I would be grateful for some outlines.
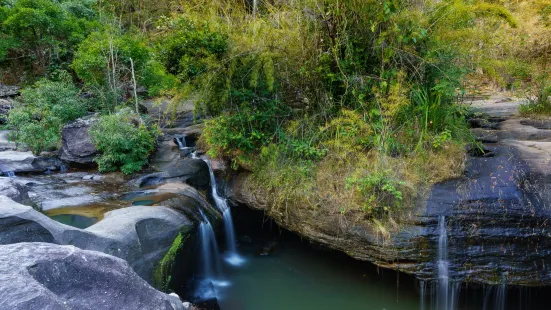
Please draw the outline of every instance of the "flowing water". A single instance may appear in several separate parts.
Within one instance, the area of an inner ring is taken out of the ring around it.
[[[205,278],[210,280],[215,279],[221,276],[221,271],[220,256],[215,234],[211,224],[206,216],[205,217],[202,213],[203,219],[199,227],[200,237],[201,269],[201,277]]]
[[[217,191],[217,185],[215,176],[211,164],[209,160],[204,160],[207,164],[209,169],[211,189],[211,193],[214,201],[218,210],[223,214],[224,228],[225,237],[226,243],[226,252],[224,256],[226,261],[230,264],[235,265],[240,265],[244,263],[244,260],[239,255],[237,251],[235,233],[231,211],[226,199],[220,196]]]
[[[184,150],[187,146],[185,136],[183,137],[179,137],[175,138],[176,141],[180,149]]]
[[[4,173],[3,171],[4,175],[10,178],[14,178],[15,177],[15,173],[12,171],[4,171]]]
[[[207,285],[203,285],[203,292],[210,292],[210,296],[216,298],[221,310],[300,310],[307,309],[330,310],[336,309],[359,310],[445,310],[451,307],[460,310],[493,310],[522,309],[539,310],[548,309],[550,289],[523,289],[501,285],[488,286],[472,284],[468,285],[449,281],[444,292],[445,281],[425,282],[419,281],[410,276],[379,268],[369,263],[355,260],[344,254],[313,245],[290,232],[283,230],[263,216],[262,212],[256,212],[240,207],[234,207],[234,219],[237,239],[240,245],[239,252],[245,263],[238,267],[230,264],[222,265],[222,278],[226,280],[223,285],[213,284],[209,290]],[[445,218],[441,218],[437,227],[438,237],[439,261],[446,261],[447,234]],[[439,272],[438,277],[449,276],[450,272],[444,269]],[[185,292],[178,292],[180,296],[185,296]]]

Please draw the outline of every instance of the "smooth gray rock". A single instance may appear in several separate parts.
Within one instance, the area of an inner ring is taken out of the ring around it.
[[[177,310],[184,309],[182,302],[176,297],[157,291],[135,273],[125,261],[99,252],[81,250],[73,246],[65,246],[43,243],[18,243],[18,244],[0,245],[0,309],[13,310],[46,309],[57,310],[80,309],[126,309],[130,310],[141,309]]]
[[[131,182],[135,186],[140,187],[165,183],[175,181],[180,182],[184,182],[191,185],[199,187],[207,187],[210,183],[210,178],[208,165],[201,159],[183,158],[165,167],[164,172],[154,173],[139,177]]]
[[[170,208],[159,206],[154,207],[142,206],[130,207],[116,210],[106,213],[103,220],[83,230],[59,223],[28,206],[17,203],[5,196],[0,196],[0,244],[11,244],[21,242],[43,242],[74,245],[82,249],[100,251],[126,260],[129,264],[143,279],[150,281],[152,277],[154,268],[166,253],[179,232],[192,233],[195,224],[183,214]]]
[[[38,157],[29,151],[25,152],[19,151],[10,150],[6,151],[0,152],[0,172],[6,172],[10,171],[16,173],[33,173],[44,172],[50,170],[59,170],[63,163],[58,159],[54,157]]]
[[[169,249],[178,233],[182,231],[189,233],[194,227],[194,223],[183,214],[175,210],[161,206],[154,207],[136,206],[111,211],[105,214],[103,220],[85,230],[100,238],[79,244],[80,240],[73,240],[73,244],[83,248],[99,251],[125,259],[140,276],[150,282],[154,269]]]
[[[19,203],[28,203],[29,201],[28,189],[23,185],[15,181],[14,179],[5,177],[0,177],[0,195],[6,196],[15,201]]]
[[[71,164],[79,164],[88,165],[93,164],[93,160],[98,152],[91,140],[89,133],[91,126],[97,121],[97,117],[91,117],[87,118],[81,118],[64,126],[62,132],[62,143],[61,158],[62,160]]]

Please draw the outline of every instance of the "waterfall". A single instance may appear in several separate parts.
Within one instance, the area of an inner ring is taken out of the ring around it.
[[[181,150],[185,149],[187,146],[185,138],[185,136],[181,137],[176,137],[175,139],[178,145]]]
[[[507,287],[504,280],[503,283],[499,285],[495,286],[484,286],[484,299],[483,310],[506,310],[506,299]]]
[[[219,195],[217,191],[216,179],[210,162],[211,161],[205,160],[207,164],[209,169],[211,188],[211,193],[214,200],[217,208],[223,215],[224,226],[227,252],[226,251],[225,259],[229,264],[234,265],[240,265],[245,261],[237,254],[235,233],[231,211],[227,203],[227,200]]]
[[[204,277],[208,279],[212,279],[218,277],[221,273],[220,258],[219,251],[214,231],[207,217],[201,212],[203,219],[199,227],[200,235],[201,260],[202,266],[201,270]]]
[[[456,309],[458,294],[459,294],[460,284],[458,283],[451,285],[449,279],[448,243],[447,228],[445,216],[440,216],[438,222],[438,258],[437,262],[438,270],[438,281],[437,304],[437,308],[443,310],[452,310]]]
[[[426,298],[426,282],[421,280],[419,283],[420,287],[420,310],[426,310],[426,304],[425,306]]]
[[[63,164],[61,165],[60,166],[60,172],[64,172],[68,171],[69,167],[67,165]]]
[[[4,175],[10,178],[14,178],[15,177],[15,173],[12,171],[4,171],[4,173],[3,171]]]

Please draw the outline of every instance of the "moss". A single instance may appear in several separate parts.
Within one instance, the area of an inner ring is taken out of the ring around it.
[[[162,291],[167,291],[169,285],[171,280],[171,275],[175,259],[178,253],[183,246],[189,238],[189,231],[183,231],[178,234],[174,240],[170,248],[158,265],[154,270],[153,279],[153,286]]]

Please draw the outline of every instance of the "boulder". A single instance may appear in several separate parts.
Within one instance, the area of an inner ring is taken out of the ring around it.
[[[33,163],[36,157],[32,152],[6,151],[0,153],[0,171],[5,172],[11,171],[12,172],[33,172],[36,170]]]
[[[0,171],[4,173],[8,172],[21,173],[35,173],[48,171],[59,170],[64,164],[58,159],[54,157],[38,157],[29,151],[25,152],[9,150],[7,151],[0,152]]]
[[[131,182],[134,186],[140,187],[166,183],[169,182],[184,182],[191,185],[204,188],[210,184],[210,177],[208,165],[201,159],[183,158],[171,163],[172,164],[166,166],[163,172],[155,173],[142,176]]]
[[[137,275],[124,260],[98,252],[81,250],[73,246],[65,246],[43,243],[19,243],[8,245],[0,245],[0,308],[13,310],[42,309],[96,309],[154,309],[165,310],[184,309],[182,302],[176,297],[157,291]]]
[[[83,248],[99,251],[125,259],[140,276],[150,282],[152,278],[153,272],[158,263],[166,254],[179,232],[191,233],[195,224],[183,214],[175,210],[160,206],[156,207],[142,206],[135,206],[111,211],[105,214],[103,220],[89,227],[85,231],[91,233],[98,238],[94,240],[73,240],[73,244]]]
[[[100,251],[124,259],[144,279],[150,282],[154,269],[169,249],[173,241],[179,233],[191,234],[194,228],[194,223],[183,214],[170,208],[159,206],[154,207],[144,206],[129,207],[112,211],[105,214],[103,220],[85,229],[79,229],[59,223],[30,207],[19,204],[5,196],[0,196],[0,244],[9,244],[21,242],[43,242],[73,245],[82,249]]]
[[[155,154],[151,160],[150,165],[155,168],[159,170],[164,170],[172,166],[176,163],[181,160],[181,151],[171,137],[166,137],[161,141],[157,144],[157,148]]]
[[[98,119],[95,117],[81,118],[64,126],[62,132],[62,142],[61,159],[70,164],[74,164],[89,165],[94,163],[93,160],[98,152],[91,140],[89,133],[90,128]]]

